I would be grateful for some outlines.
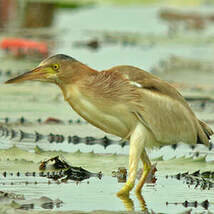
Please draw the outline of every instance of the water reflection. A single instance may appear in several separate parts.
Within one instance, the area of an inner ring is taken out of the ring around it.
[[[120,195],[122,196],[117,196],[123,203],[126,210],[129,211],[134,211],[135,209],[134,202],[130,197],[130,195]],[[140,205],[141,211],[146,212],[148,212],[147,208],[146,203],[141,193],[136,193],[136,196]]]

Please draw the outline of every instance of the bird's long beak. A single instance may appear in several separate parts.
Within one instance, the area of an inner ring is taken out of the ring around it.
[[[4,82],[7,84],[13,83],[17,83],[22,82],[28,80],[40,80],[45,78],[46,71],[45,73],[44,70],[42,67],[43,66],[40,66],[36,68],[31,71],[27,72],[16,77],[8,80],[9,81]]]

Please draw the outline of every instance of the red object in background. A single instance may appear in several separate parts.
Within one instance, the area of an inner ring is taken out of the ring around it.
[[[44,122],[44,123],[49,124],[59,124],[64,122],[59,119],[51,117],[48,117]]]
[[[26,55],[34,56],[38,56],[47,57],[48,55],[48,47],[46,43],[44,42],[38,42],[26,39],[18,38],[4,38],[0,43],[0,47],[5,50],[11,53],[15,56],[28,56]]]

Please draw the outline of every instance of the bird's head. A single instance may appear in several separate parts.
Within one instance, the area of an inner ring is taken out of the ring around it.
[[[57,83],[61,81],[65,81],[75,76],[74,73],[76,69],[77,71],[77,67],[81,67],[82,64],[73,58],[69,56],[62,54],[58,54],[53,56],[52,56],[42,61],[37,67],[30,71],[20,75],[5,82],[6,83],[17,83],[22,82],[28,80],[33,80]]]

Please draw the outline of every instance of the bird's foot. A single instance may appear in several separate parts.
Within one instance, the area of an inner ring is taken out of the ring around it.
[[[118,197],[123,196],[129,196],[129,192],[131,191],[134,186],[134,183],[127,182],[121,189],[118,193],[117,191],[117,195]]]

